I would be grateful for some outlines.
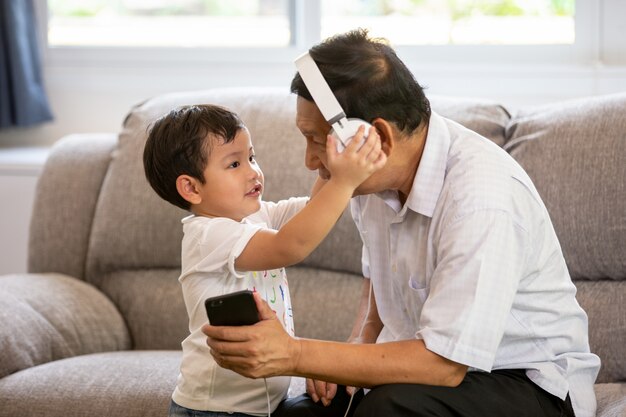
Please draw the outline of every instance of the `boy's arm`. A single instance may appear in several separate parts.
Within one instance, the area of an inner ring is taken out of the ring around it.
[[[310,198],[313,198],[325,184],[326,184],[327,180],[323,180],[320,176],[318,176],[313,186],[310,194]]]
[[[318,246],[330,231],[341,215],[353,194],[356,187],[386,163],[386,155],[381,150],[379,138],[373,127],[362,147],[358,149],[360,138],[355,138],[342,153],[338,153],[334,147],[334,140],[329,137],[326,147],[331,178],[325,182],[304,208],[293,217],[278,231],[263,229],[258,231],[250,240],[245,248],[235,261],[235,268],[239,270],[265,270],[288,266],[300,262]],[[364,132],[362,128],[357,135],[363,135]]]

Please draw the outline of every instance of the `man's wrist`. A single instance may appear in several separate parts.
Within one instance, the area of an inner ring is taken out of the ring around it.
[[[292,337],[291,340],[292,341],[291,346],[291,351],[290,356],[292,359],[292,372],[290,372],[296,375],[300,373],[300,362],[302,355],[302,339],[296,337]]]

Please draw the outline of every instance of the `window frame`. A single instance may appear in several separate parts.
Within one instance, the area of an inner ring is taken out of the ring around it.
[[[47,2],[35,2],[38,16],[44,56],[47,64],[53,66],[69,65],[81,67],[100,66],[155,66],[174,67],[183,65],[234,64],[248,63],[261,64],[291,64],[296,56],[321,40],[321,0],[289,0],[293,11],[290,18],[294,33],[292,45],[284,47],[204,47],[186,48],[164,47],[101,47],[49,46],[47,42],[47,21],[48,11]],[[523,65],[546,66],[593,66],[607,56],[603,49],[603,37],[611,37],[612,49],[626,50],[626,40],[619,41],[614,38],[619,32],[618,28],[606,29],[606,21],[614,20],[611,13],[605,13],[609,6],[620,8],[619,0],[576,0],[575,41],[574,45],[429,45],[399,46],[395,49],[408,66],[432,66],[445,67],[449,65],[476,66],[498,66],[502,67]]]

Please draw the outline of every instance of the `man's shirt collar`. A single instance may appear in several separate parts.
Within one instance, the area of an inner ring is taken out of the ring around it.
[[[397,191],[387,190],[376,194],[402,218],[408,209],[428,217],[432,217],[438,200],[442,190],[446,172],[448,152],[450,145],[450,136],[449,131],[443,118],[434,112],[431,112],[424,150],[406,203],[402,207],[399,200]]]

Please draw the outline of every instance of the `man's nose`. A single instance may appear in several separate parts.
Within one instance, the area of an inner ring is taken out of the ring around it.
[[[321,161],[318,154],[309,146],[307,146],[305,153],[305,166],[310,170],[316,170],[320,168],[321,162]]]

